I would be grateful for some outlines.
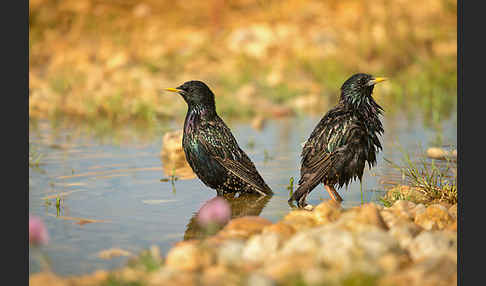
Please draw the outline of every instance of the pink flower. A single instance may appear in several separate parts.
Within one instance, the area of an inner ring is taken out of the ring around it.
[[[202,225],[217,224],[223,224],[227,222],[231,217],[231,210],[230,206],[226,200],[220,197],[214,197],[208,201],[203,205],[199,211],[197,218],[198,222]]]
[[[33,216],[29,216],[29,243],[35,245],[40,245],[47,244],[49,239],[49,236],[46,228],[43,222],[39,217]]]

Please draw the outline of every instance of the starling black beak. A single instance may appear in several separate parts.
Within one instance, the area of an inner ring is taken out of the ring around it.
[[[165,88],[166,91],[174,92],[179,93],[183,91],[183,90],[175,88]]]
[[[374,78],[369,81],[368,81],[367,85],[370,86],[374,85],[380,82],[386,81],[389,78],[383,77],[377,77],[375,78]]]

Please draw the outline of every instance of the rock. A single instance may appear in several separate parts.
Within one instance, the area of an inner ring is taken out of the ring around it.
[[[171,277],[175,272],[176,270],[172,268],[163,266],[149,275],[147,278],[147,285],[152,286],[159,285],[163,285],[167,284]]]
[[[293,210],[286,215],[283,221],[284,222],[290,224],[295,230],[299,231],[301,230],[310,228],[318,224],[312,212],[305,210]]]
[[[92,286],[103,285],[109,277],[110,273],[108,271],[104,270],[96,270],[94,273],[80,276],[71,277],[70,276],[68,285],[75,285]]]
[[[438,204],[434,204],[427,207],[425,212],[418,214],[415,218],[414,222],[427,230],[433,230],[444,229],[447,225],[451,224],[455,221],[450,214],[449,216],[448,210],[444,207]]]
[[[316,206],[313,211],[313,216],[317,224],[324,224],[336,221],[340,216],[341,214],[341,205],[333,201],[325,201]]]
[[[188,286],[198,285],[198,275],[197,275],[193,272],[178,272],[170,280],[168,285]]]
[[[454,221],[453,223],[448,226],[447,226],[446,230],[454,231],[457,232],[457,221]]]
[[[279,248],[280,248],[281,242],[280,236],[272,232],[267,234],[263,234],[252,236],[247,242],[242,255],[243,259],[255,263],[263,263],[267,259],[271,258],[276,255]]]
[[[410,201],[404,200],[398,200],[394,202],[394,204],[388,209],[393,210],[395,210],[405,218],[408,219],[412,220],[415,216],[415,212],[414,211],[416,204]]]
[[[449,210],[453,205],[447,202],[443,201],[440,201],[436,203],[444,207]]]
[[[178,270],[174,268],[163,266],[153,272],[147,277],[146,282],[147,280],[147,285],[151,286],[164,285],[168,285],[177,277],[181,275],[188,274],[191,272]]]
[[[260,233],[263,229],[265,227],[272,224],[272,222],[264,218],[256,216],[246,216],[233,219],[218,233],[218,235],[227,238],[247,238],[252,235]]]
[[[413,213],[415,217],[420,214],[424,213],[426,209],[426,207],[423,203],[419,203],[418,205],[417,203],[413,210]]]
[[[233,286],[241,285],[240,279],[236,274],[229,272],[229,269],[220,265],[215,266],[211,266],[205,269],[201,276],[200,281],[197,285],[211,285],[218,286],[235,285]]]
[[[238,240],[229,240],[222,243],[218,250],[217,259],[218,263],[227,266],[236,266],[242,263],[242,256],[245,245],[244,241]]]
[[[139,270],[141,269],[136,269],[127,267],[121,269],[116,272],[116,278],[125,282],[129,283],[134,282],[138,282],[145,279],[146,274],[145,271]]]
[[[384,277],[380,279],[378,285],[383,286],[389,285],[404,286],[453,286],[457,285],[457,264],[453,260],[442,257],[431,257],[416,262],[405,269]]]
[[[316,262],[313,256],[305,255],[290,255],[288,256],[282,256],[278,258],[270,260],[265,264],[262,274],[267,275],[271,279],[280,282],[286,281],[289,276],[295,275],[299,273],[303,270],[311,267],[316,264]]]
[[[324,269],[319,267],[314,266],[308,269],[304,269],[302,272],[302,278],[305,283],[305,285],[323,285],[323,282],[325,282],[327,278],[327,274],[328,274]]]
[[[320,244],[319,239],[311,231],[305,230],[306,231],[301,231],[296,234],[286,242],[284,244],[280,253],[284,255],[305,254],[310,254],[314,252],[319,248]]]
[[[378,264],[385,273],[392,273],[397,271],[402,268],[406,265],[409,264],[410,260],[409,256],[405,254],[399,255],[389,253],[380,257],[377,262]]]
[[[396,216],[396,211],[394,211],[389,209],[385,209],[379,213],[381,214],[381,215],[383,219],[389,228],[395,227],[396,225],[401,224],[405,224],[409,221],[401,219],[400,217]]]
[[[277,223],[267,226],[263,229],[262,234],[274,233],[279,235],[280,236],[284,239],[288,239],[289,238],[296,232],[295,228],[291,225],[287,223],[281,222],[277,222]]]
[[[252,120],[251,125],[254,129],[259,130],[259,131],[262,130],[265,124],[266,120],[263,116],[257,116]]]
[[[318,237],[318,248],[314,249],[318,261],[343,269],[349,268],[352,265],[355,246],[355,241],[351,232],[346,230],[340,229],[335,226],[327,226],[327,225],[316,230]]]
[[[198,244],[190,241],[180,243],[174,247],[168,252],[166,260],[166,265],[175,269],[185,271],[194,271],[199,269],[205,266],[212,264],[212,258],[208,251],[204,251],[200,248]]]
[[[457,233],[449,231],[429,231],[427,232],[423,232],[418,235],[414,239],[409,245],[408,248],[411,258],[416,261],[424,258],[446,256],[457,260]]]
[[[195,178],[196,176],[187,162],[183,149],[182,144],[183,129],[170,132],[166,132],[163,137],[162,142],[162,146],[160,154],[162,163],[163,170],[165,174],[165,176],[169,177],[173,175],[180,179],[188,179]]]
[[[453,218],[457,220],[457,204],[455,204],[451,206],[448,210],[448,212],[451,216]]]
[[[165,133],[162,139],[162,148],[160,154],[161,156],[165,156],[172,160],[177,159],[179,159],[180,156],[184,154],[182,143],[183,131],[182,129],[174,131]]]
[[[381,215],[379,210],[376,204],[372,203],[368,203],[366,204],[361,206],[360,209],[359,213],[355,220],[356,222],[364,224],[371,225],[383,230],[388,230],[388,227]]]
[[[356,245],[359,249],[365,259],[371,263],[375,262],[379,258],[387,254],[392,254],[399,255],[404,254],[398,242],[392,235],[385,231],[381,229],[377,229],[373,230],[360,231],[354,234],[355,236]]]
[[[29,278],[29,285],[34,286],[45,286],[43,285],[61,286],[68,285],[67,281],[64,279],[58,276],[53,273],[47,272],[39,272],[41,273],[36,273],[31,275]]]
[[[97,256],[102,259],[108,260],[106,259],[112,259],[113,257],[126,256],[132,256],[132,253],[128,251],[118,248],[112,248],[110,249],[104,250],[99,252]]]
[[[264,275],[256,273],[253,273],[249,275],[246,285],[251,286],[272,286],[276,285],[275,281],[274,281],[270,278]]]
[[[352,232],[376,228],[386,230],[389,228],[388,227],[375,204],[370,203],[362,206],[353,208],[342,213],[338,220],[335,221],[335,225],[347,230],[354,231]]]
[[[407,224],[414,221],[416,215],[424,212],[426,208],[423,203],[417,204],[409,201],[403,200],[396,200],[392,207],[383,209],[381,212],[381,214],[384,220],[389,227],[393,227],[397,225]]]
[[[448,159],[456,159],[457,157],[457,150],[449,151],[448,151],[444,149],[435,147],[430,147],[432,148],[428,148],[426,153],[429,158],[435,159],[439,159],[443,160]]]
[[[389,232],[394,238],[398,240],[398,242],[402,248],[407,248],[409,245],[418,234],[422,231],[421,227],[413,223],[408,222],[410,223],[405,223],[393,226],[390,230]]]

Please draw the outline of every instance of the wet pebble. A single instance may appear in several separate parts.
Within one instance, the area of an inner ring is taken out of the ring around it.
[[[263,228],[267,226],[272,224],[272,222],[264,218],[256,216],[246,216],[238,218],[232,220],[222,229],[218,235],[225,238],[247,238],[255,234],[262,232]]]
[[[189,242],[182,243],[173,248],[168,252],[166,260],[166,265],[175,269],[186,271],[192,271],[197,270],[203,267],[211,264],[212,258],[209,252],[203,249],[195,243]]]

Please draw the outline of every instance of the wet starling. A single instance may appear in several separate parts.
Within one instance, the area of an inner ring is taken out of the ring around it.
[[[184,99],[188,105],[188,110],[185,118],[182,143],[186,158],[193,171],[204,184],[216,190],[218,195],[223,195],[229,193],[258,193],[262,195],[271,195],[272,191],[260,175],[251,160],[238,145],[230,130],[216,112],[214,95],[207,85],[200,81],[189,81],[176,88],[166,88],[167,91],[179,93]]]
[[[301,176],[299,182],[299,186],[290,199],[289,203],[296,201],[299,207],[306,206],[306,197],[319,183],[323,184],[333,200],[340,202],[342,199],[334,187],[338,184],[339,188],[357,178],[361,181],[366,161],[370,169],[376,162],[376,154],[382,147],[378,138],[384,131],[379,117],[383,110],[372,98],[372,92],[375,84],[387,79],[360,73],[352,76],[341,86],[341,94],[338,104],[326,113],[317,125],[304,145],[301,155]]]

